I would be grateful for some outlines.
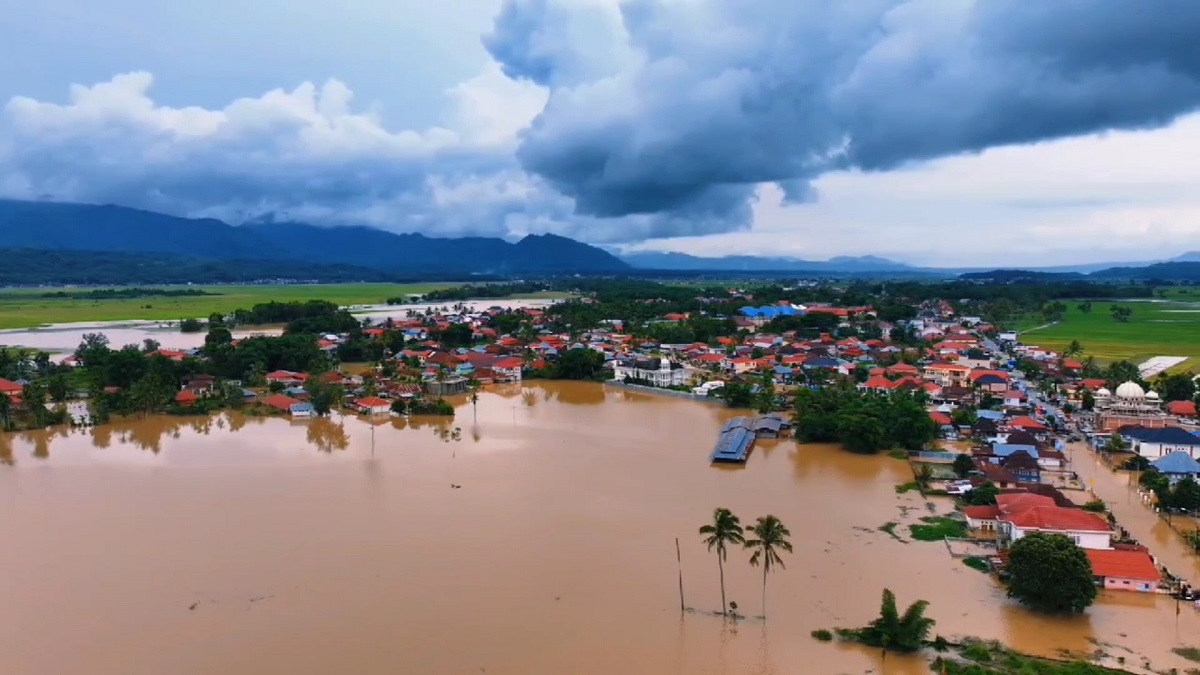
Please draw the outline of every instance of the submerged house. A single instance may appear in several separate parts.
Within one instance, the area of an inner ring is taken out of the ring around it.
[[[1130,550],[1124,549],[1106,550],[1084,549],[1091,564],[1093,574],[1096,584],[1107,590],[1119,590],[1151,593],[1156,591],[1162,577],[1149,553],[1143,549]]]

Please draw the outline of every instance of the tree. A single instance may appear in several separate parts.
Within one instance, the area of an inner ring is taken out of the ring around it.
[[[1105,451],[1110,453],[1117,452],[1122,452],[1128,449],[1129,443],[1118,433],[1113,433],[1104,447]]]
[[[1093,308],[1093,304],[1091,300],[1087,300],[1076,307],[1081,312],[1085,314],[1090,314]]]
[[[181,332],[188,333],[197,333],[203,330],[203,326],[202,322],[194,318],[188,318],[181,321],[179,325]]]
[[[934,478],[934,471],[930,465],[922,463],[913,474],[916,481],[921,487],[923,489],[927,488],[929,484]]]
[[[1130,321],[1133,313],[1133,309],[1127,306],[1111,305],[1110,308],[1110,313],[1113,319],[1122,323],[1126,323]]]
[[[10,397],[6,394],[0,392],[0,430],[7,431],[12,429],[12,402]]]
[[[790,532],[778,518],[772,515],[758,517],[750,531],[754,538],[745,540],[744,546],[753,551],[749,561],[751,565],[756,567],[761,565],[763,570],[763,594],[762,601],[764,617],[766,613],[765,609],[767,577],[772,567],[778,565],[781,569],[785,567],[779,551],[791,553],[793,549],[792,545],[788,539]]]
[[[1080,342],[1077,340],[1072,340],[1068,347],[1063,351],[1063,355],[1069,358],[1077,356],[1083,353],[1084,349]]]
[[[979,506],[996,505],[996,497],[999,495],[999,488],[993,483],[988,481],[966,492],[963,496],[963,501],[965,505],[972,506]]]
[[[1195,511],[1200,509],[1200,483],[1189,476],[1178,481],[1171,490],[1168,504],[1170,508],[1188,511]]]
[[[1161,374],[1155,381],[1155,388],[1164,401],[1192,401],[1197,392],[1193,372],[1184,373]]]
[[[46,382],[47,391],[52,401],[59,403],[66,401],[70,394],[70,383],[65,373],[59,372],[49,378]]]
[[[975,470],[975,463],[971,456],[967,454],[960,454],[955,457],[952,468],[956,476],[960,478],[965,478],[971,471]]]
[[[1008,595],[1035,610],[1050,613],[1082,613],[1094,600],[1097,593],[1090,561],[1082,548],[1064,535],[1036,533],[1020,538],[1010,547],[1008,571],[1010,575]]]
[[[723,568],[723,564],[727,557],[727,545],[745,545],[744,529],[740,523],[740,519],[727,508],[718,508],[714,510],[712,523],[699,528],[699,534],[705,535],[704,541],[710,552],[715,551],[718,559],[722,605],[722,614],[726,616],[728,605],[726,599]]]
[[[556,369],[558,378],[573,380],[584,380],[595,379],[603,367],[604,363],[604,355],[597,351],[589,348],[576,348],[566,350],[560,357]]]
[[[862,642],[870,646],[904,652],[914,652],[920,649],[936,622],[924,615],[929,603],[921,599],[911,604],[901,616],[898,610],[894,594],[888,589],[884,589],[882,596],[880,616],[859,632],[859,636]]]
[[[718,390],[725,400],[728,407],[735,408],[750,408],[754,401],[754,397],[751,387],[746,383],[735,380],[728,382]]]

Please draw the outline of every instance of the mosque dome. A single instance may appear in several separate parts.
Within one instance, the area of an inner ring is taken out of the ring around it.
[[[1145,398],[1145,393],[1141,386],[1131,381],[1127,381],[1116,388],[1116,397],[1124,399],[1141,399]]]
[[[1146,399],[1152,401],[1160,401],[1160,395],[1154,391],[1150,391],[1146,393]]]
[[[1095,396],[1100,397],[1107,397],[1111,396],[1111,392],[1106,388],[1102,387],[1096,391]]]

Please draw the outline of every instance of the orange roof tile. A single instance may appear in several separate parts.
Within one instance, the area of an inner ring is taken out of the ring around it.
[[[1149,554],[1145,551],[1123,550],[1108,550],[1084,549],[1091,564],[1094,576],[1143,580],[1157,582],[1162,578]]]

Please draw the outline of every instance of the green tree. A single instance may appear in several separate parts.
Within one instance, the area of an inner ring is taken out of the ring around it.
[[[903,652],[914,652],[920,650],[936,622],[924,615],[929,603],[921,599],[911,604],[902,615],[898,612],[895,596],[889,589],[884,589],[881,603],[880,616],[859,632],[862,642],[871,646]]]
[[[714,510],[712,523],[699,527],[699,534],[704,535],[704,541],[710,552],[715,551],[718,559],[722,605],[722,614],[727,616],[728,606],[726,598],[723,568],[723,564],[727,557],[727,546],[734,545],[745,546],[744,529],[740,523],[740,519],[727,508],[718,508]]]
[[[754,402],[754,396],[750,385],[743,382],[734,380],[728,382],[718,390],[726,402],[727,406],[733,408],[750,408]]]
[[[1133,314],[1133,309],[1127,306],[1111,305],[1110,308],[1110,313],[1113,319],[1119,322],[1124,323],[1129,322]]]
[[[743,546],[753,551],[749,561],[752,566],[761,566],[763,570],[763,584],[762,599],[763,613],[765,618],[766,587],[768,575],[773,566],[777,565],[781,568],[785,568],[780,552],[792,553],[793,547],[789,540],[790,532],[778,518],[772,515],[758,517],[750,532],[754,538],[747,538]]]
[[[929,484],[935,477],[932,467],[928,464],[921,463],[913,474],[916,481],[921,487],[923,489],[928,488]]]
[[[1035,610],[1050,613],[1082,613],[1094,600],[1097,593],[1090,561],[1082,548],[1064,535],[1038,533],[1025,536],[1013,543],[1009,551],[1009,580],[1008,595]]]
[[[1072,340],[1068,347],[1063,352],[1063,356],[1069,358],[1077,356],[1083,353],[1084,348],[1078,340]]]
[[[1187,511],[1195,511],[1200,509],[1200,484],[1190,476],[1177,481],[1171,490],[1169,507]]]
[[[560,357],[556,367],[556,373],[559,378],[573,380],[587,380],[594,379],[598,376],[604,365],[604,356],[598,351],[588,348],[567,349]]]
[[[1193,373],[1191,371],[1184,373],[1164,373],[1155,380],[1155,389],[1165,401],[1189,401],[1193,400],[1197,392]]]
[[[1081,312],[1085,314],[1090,314],[1093,308],[1093,304],[1091,300],[1087,300],[1076,307]]]
[[[960,478],[965,478],[971,471],[975,470],[975,463],[972,457],[967,454],[960,454],[955,457],[952,468],[956,476]]]
[[[46,381],[47,391],[52,401],[60,403],[66,401],[70,393],[70,383],[66,374],[61,372],[53,375]]]
[[[6,394],[0,393],[0,430],[7,431],[13,429],[12,406],[12,399]]]
[[[997,504],[996,498],[999,494],[999,488],[993,483],[988,481],[966,492],[963,496],[963,504],[970,506],[984,506]]]

